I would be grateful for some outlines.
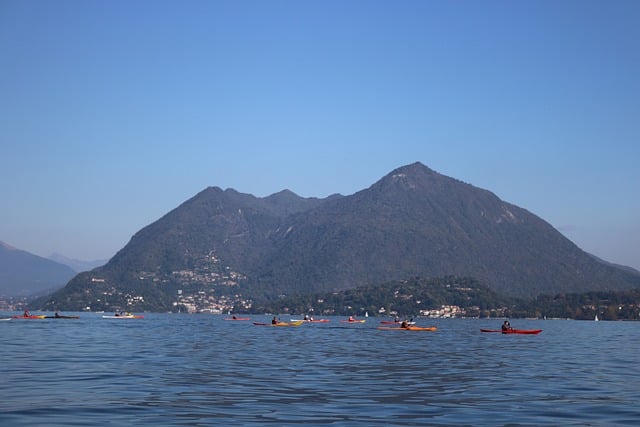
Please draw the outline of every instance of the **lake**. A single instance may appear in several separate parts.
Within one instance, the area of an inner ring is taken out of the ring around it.
[[[365,324],[344,324],[335,316],[326,324],[305,324],[296,328],[255,327],[252,322],[269,322],[268,316],[251,316],[251,321],[226,321],[219,315],[146,314],[144,319],[104,319],[96,313],[77,313],[81,319],[10,320],[1,322],[0,425],[57,426],[206,426],[322,425],[341,426],[591,426],[638,425],[640,415],[640,323],[512,319],[515,328],[544,329],[540,335],[506,335],[480,332],[480,328],[500,328],[502,319],[417,319],[418,326],[438,326],[437,332],[377,331],[381,319],[369,317]]]

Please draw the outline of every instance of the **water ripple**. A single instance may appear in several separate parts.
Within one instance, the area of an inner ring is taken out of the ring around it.
[[[421,323],[438,325],[438,332],[413,333],[377,331],[374,318],[363,325],[341,325],[336,318],[330,323],[288,328],[255,327],[248,322],[224,322],[220,316],[150,315],[139,321],[111,321],[83,312],[81,319],[70,321],[2,321],[0,420],[1,424],[62,426],[171,425],[191,426],[218,425],[242,425],[413,426],[417,425],[480,426],[589,426],[636,425],[640,416],[637,357],[640,346],[638,324],[626,322],[521,321],[517,326],[544,328],[539,336],[507,336],[479,333],[479,328],[496,326],[497,320],[440,320]]]

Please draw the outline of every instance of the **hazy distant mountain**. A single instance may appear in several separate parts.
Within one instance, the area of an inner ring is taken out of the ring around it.
[[[32,295],[44,292],[50,292],[54,289],[62,287],[76,274],[70,267],[12,247],[0,241],[0,295],[9,296],[23,296]]]
[[[580,249],[545,221],[523,209],[503,201],[490,192],[442,175],[418,162],[395,170],[368,188],[349,196],[335,195],[325,199],[301,198],[288,190],[263,198],[215,187],[206,189],[134,235],[130,242],[105,265],[91,273],[79,274],[54,300],[70,302],[92,298],[104,305],[98,294],[145,295],[141,308],[171,309],[178,289],[200,286],[200,292],[256,299],[274,297],[278,295],[338,290],[414,277],[440,277],[450,275],[476,278],[496,292],[512,296],[533,296],[544,293],[575,292],[624,289],[640,286],[640,275],[598,261]]]
[[[89,271],[95,268],[106,264],[108,260],[99,260],[85,261],[74,259],[68,258],[60,254],[54,253],[47,258],[51,260],[64,265],[68,266],[78,273],[80,272]]]

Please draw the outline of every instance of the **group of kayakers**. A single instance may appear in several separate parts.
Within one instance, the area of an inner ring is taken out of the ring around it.
[[[396,323],[400,323],[400,328],[408,329],[414,322],[412,317],[408,322],[406,319],[401,321],[401,323],[398,317],[394,319]],[[505,320],[503,323],[501,328],[503,332],[513,330],[508,320]],[[120,311],[114,313],[115,317],[126,316],[132,316],[132,313]],[[314,318],[305,313],[304,318],[305,321],[312,321]],[[274,325],[278,324],[279,320],[275,315],[271,322]],[[29,310],[25,310],[23,314],[24,317],[31,317]],[[348,321],[355,321],[355,318],[353,316],[349,316]],[[60,317],[59,313],[56,310],[55,317]],[[233,316],[233,319],[236,319],[236,316]]]

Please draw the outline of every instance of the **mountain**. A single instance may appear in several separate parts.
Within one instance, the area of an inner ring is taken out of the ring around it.
[[[88,271],[105,264],[109,261],[107,260],[98,260],[86,261],[68,258],[60,254],[54,253],[47,258],[53,261],[67,266],[77,272],[81,272]]]
[[[0,295],[13,297],[18,296],[27,296],[50,291],[54,289],[63,287],[76,273],[69,267],[58,263],[12,247],[0,241]]]
[[[440,174],[418,162],[394,170],[368,188],[348,196],[334,195],[324,199],[300,197],[286,190],[264,198],[213,187],[206,189],[134,235],[129,243],[103,267],[77,276],[49,302],[49,306],[61,305],[61,309],[76,308],[81,304],[108,309],[111,305],[166,310],[182,309],[197,310],[206,305],[219,310],[251,304],[251,300],[271,299],[275,296],[340,290],[414,277],[442,277],[451,275],[475,278],[496,292],[511,296],[527,297],[551,293],[640,288],[640,275],[600,262],[584,252],[546,222],[526,210],[501,200],[491,192]]]
[[[597,262],[542,219],[523,209],[503,201],[490,192],[442,175],[417,162],[395,170],[365,190],[320,206],[309,213],[289,217],[278,232],[276,248],[257,276],[268,284],[278,283],[282,290],[295,289],[307,292],[319,289],[343,289],[415,276],[436,277],[450,275],[474,277],[486,283],[495,291],[513,296],[534,296],[542,293],[577,292],[598,289],[616,289],[640,286],[640,277],[610,265]]]

